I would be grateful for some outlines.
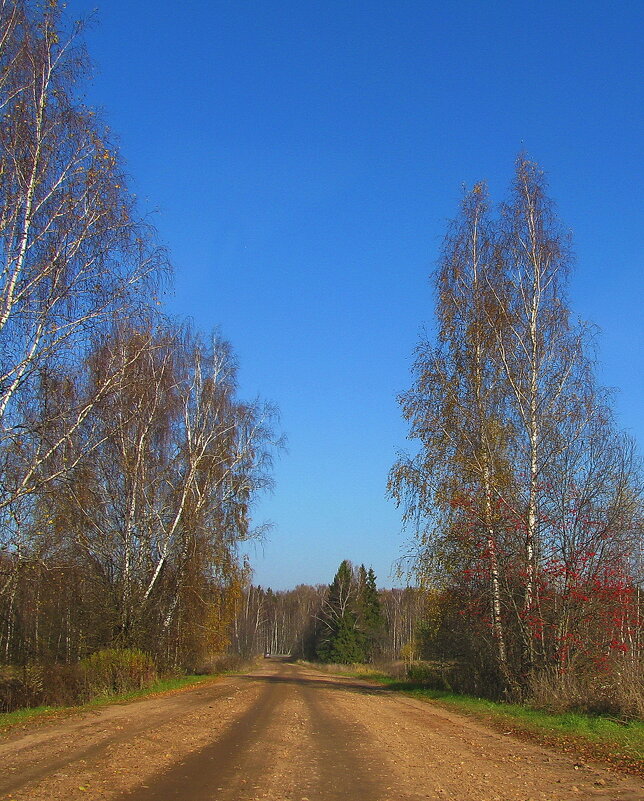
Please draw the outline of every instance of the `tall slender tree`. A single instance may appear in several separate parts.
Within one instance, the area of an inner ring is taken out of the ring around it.
[[[391,471],[389,487],[396,500],[408,502],[406,518],[428,519],[435,532],[423,538],[432,548],[423,552],[442,571],[445,562],[483,560],[488,579],[488,595],[496,655],[501,672],[507,677],[507,658],[501,595],[501,565],[502,531],[497,500],[510,481],[507,452],[508,426],[505,417],[500,367],[494,356],[494,331],[499,319],[498,298],[492,285],[497,247],[495,230],[490,220],[486,187],[478,183],[463,199],[460,216],[449,227],[435,279],[438,334],[436,345],[424,338],[417,351],[414,386],[401,399],[403,413],[410,424],[410,435],[421,440],[422,448],[415,459],[402,458]]]
[[[506,692],[523,693],[538,670],[569,661],[572,651],[591,653],[594,646],[571,636],[571,620],[588,620],[597,598],[622,598],[629,580],[627,564],[641,502],[641,473],[630,442],[614,429],[607,393],[595,383],[589,326],[573,321],[565,293],[571,259],[568,237],[563,234],[547,194],[544,173],[523,154],[517,160],[511,196],[496,219],[490,215],[484,186],[478,185],[464,197],[460,216],[449,229],[436,279],[437,343],[424,339],[417,352],[414,386],[400,400],[413,437],[421,442],[417,456],[399,458],[390,475],[390,492],[405,509],[405,520],[418,523],[419,552],[418,571],[449,588],[453,598],[484,624],[474,636],[484,642],[487,625],[498,674]],[[622,632],[633,614],[618,615]],[[626,648],[626,633],[610,641]]]
[[[107,129],[75,97],[75,83],[86,74],[86,59],[75,32],[65,35],[56,2],[39,11],[23,0],[8,0],[0,5],[0,219],[2,268],[0,272],[0,448],[4,479],[0,495],[0,510],[6,510],[64,472],[68,465],[56,457],[65,447],[66,439],[84,422],[93,399],[84,398],[80,404],[71,392],[63,404],[42,404],[43,386],[70,381],[96,333],[112,325],[116,317],[134,317],[151,288],[147,280],[159,273],[159,252],[152,247],[150,235],[134,216],[133,200]]]
[[[67,25],[57,2],[38,4],[23,0],[0,2],[0,473],[0,646],[5,660],[74,659],[104,645],[144,647],[167,664],[193,666],[200,651],[223,647],[243,580],[239,544],[256,533],[251,524],[251,506],[258,491],[270,484],[274,410],[259,402],[244,403],[237,396],[236,364],[230,346],[218,337],[206,338],[160,316],[156,294],[167,266],[149,228],[140,221],[109,131],[79,98],[77,84],[88,72],[79,27]],[[52,594],[47,584],[63,587],[68,579],[79,592]]]
[[[344,560],[340,565],[331,585],[321,613],[322,626],[317,646],[317,655],[323,662],[342,663],[359,663],[364,661],[363,639],[357,625],[358,619],[356,611],[356,583],[352,566],[348,560]]]
[[[356,607],[357,615],[357,624],[362,637],[364,656],[365,661],[370,662],[380,653],[384,645],[385,631],[385,624],[382,612],[379,594],[376,584],[376,577],[372,567],[367,570],[362,564],[358,570]]]

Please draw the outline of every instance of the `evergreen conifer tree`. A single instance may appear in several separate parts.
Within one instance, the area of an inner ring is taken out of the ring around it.
[[[367,571],[362,564],[358,573],[358,594],[357,603],[358,625],[360,631],[365,661],[372,661],[382,644],[384,633],[384,622],[376,582],[376,577],[372,567]]]
[[[340,565],[332,583],[322,612],[322,629],[317,648],[317,656],[322,662],[347,664],[366,661],[362,635],[358,628],[358,616],[356,610],[356,582],[352,566],[348,560],[344,560]]]

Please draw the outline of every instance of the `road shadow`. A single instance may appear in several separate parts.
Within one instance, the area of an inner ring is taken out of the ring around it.
[[[317,676],[313,677],[298,675],[280,674],[274,675],[246,674],[239,677],[243,681],[271,684],[289,685],[299,687],[325,688],[367,695],[383,695],[391,693],[388,688],[347,677],[335,676]]]

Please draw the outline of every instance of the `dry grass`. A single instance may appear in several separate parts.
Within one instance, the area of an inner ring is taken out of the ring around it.
[[[620,720],[644,720],[644,664],[625,660],[622,665],[613,665],[613,671],[604,673],[596,673],[544,671],[532,678],[530,685],[529,700],[531,706],[556,713],[575,712],[607,716]]]
[[[23,667],[9,666],[0,666],[0,712],[10,712],[24,708],[46,706],[68,706],[86,702],[96,697],[125,693],[150,686],[158,677],[151,658],[141,651],[108,649],[96,653],[78,663],[69,665],[57,664],[29,664]]]

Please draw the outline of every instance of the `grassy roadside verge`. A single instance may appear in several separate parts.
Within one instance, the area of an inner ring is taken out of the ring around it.
[[[0,713],[0,735],[12,729],[30,722],[39,722],[46,719],[60,718],[109,705],[126,702],[142,698],[175,692],[204,683],[213,682],[220,678],[222,674],[213,675],[191,675],[157,680],[148,687],[116,695],[109,695],[97,697],[84,704],[76,706],[44,706],[21,709],[6,713]]]
[[[332,670],[334,673],[381,684],[391,691],[398,692],[422,701],[435,703],[446,709],[471,716],[503,732],[550,746],[587,760],[601,761],[612,767],[644,777],[644,721],[621,722],[610,718],[575,713],[555,714],[525,706],[493,702],[480,698],[431,689],[421,683],[392,677],[376,671],[363,669]],[[310,665],[318,670],[325,666]]]

